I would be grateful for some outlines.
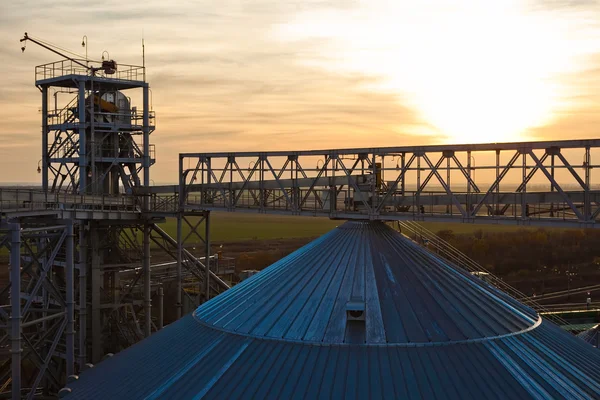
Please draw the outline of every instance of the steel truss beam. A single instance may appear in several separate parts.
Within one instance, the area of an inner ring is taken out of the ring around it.
[[[45,223],[24,221],[13,221],[7,224],[3,219],[0,223],[0,243],[10,251],[10,282],[0,289],[0,298],[7,307],[0,309],[0,348],[9,348],[13,357],[0,360],[0,385],[3,389],[12,388],[12,398],[18,399],[23,395],[32,399],[41,387],[46,393],[58,391],[63,383],[63,375],[72,375],[75,370],[75,326],[76,322],[75,307],[75,270],[73,224],[71,220]],[[22,372],[34,368],[36,373],[32,376],[24,376]]]
[[[592,174],[591,151],[600,152],[600,139],[559,141],[349,149],[281,152],[199,153],[180,153],[180,187],[176,196],[168,195],[173,187],[154,187],[149,189],[153,203],[164,208],[173,207],[179,197],[179,212],[223,210],[228,211],[323,216],[342,219],[455,221],[469,223],[572,226],[577,227],[600,227],[597,219],[600,214],[600,187],[591,180]]]

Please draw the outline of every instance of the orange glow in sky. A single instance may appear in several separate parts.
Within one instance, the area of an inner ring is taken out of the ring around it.
[[[40,93],[34,86],[33,67],[56,60],[56,56],[31,44],[23,55],[18,40],[24,31],[83,54],[82,37],[87,35],[89,56],[98,59],[105,49],[118,63],[141,64],[141,37],[145,36],[147,73],[152,90],[152,103],[157,116],[157,128],[152,137],[158,159],[152,173],[155,183],[176,182],[177,154],[184,151],[282,150],[431,144],[436,143],[507,141],[598,137],[600,98],[600,7],[595,1],[529,0],[481,1],[327,0],[263,0],[178,1],[176,6],[164,1],[150,0],[143,3],[125,3],[114,0],[92,3],[82,0],[58,0],[41,7],[39,0],[23,0],[19,2],[0,2],[0,135],[0,172],[0,182],[38,182],[36,167],[41,155]]]

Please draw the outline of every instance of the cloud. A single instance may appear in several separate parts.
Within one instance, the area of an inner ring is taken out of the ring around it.
[[[564,107],[553,107],[556,117],[531,130],[533,137],[558,136],[560,129],[586,129],[596,121],[590,112],[598,106],[598,100],[586,88],[599,65],[592,60],[574,63],[574,69],[563,68],[560,49],[571,47],[575,56],[588,55],[598,46],[593,25],[593,4],[555,4],[539,11],[540,15],[505,11],[519,2],[509,1],[490,8],[480,2],[460,1],[451,6],[435,0],[419,2],[325,0],[177,1],[177,5],[157,0],[134,3],[110,0],[94,3],[84,0],[58,0],[42,7],[40,0],[24,0],[20,2],[0,2],[0,74],[6,78],[0,91],[0,136],[5,144],[0,156],[2,165],[23,164],[9,176],[0,176],[0,180],[30,181],[39,179],[34,170],[41,151],[39,111],[41,96],[33,84],[33,66],[56,60],[55,56],[31,43],[21,55],[19,38],[24,31],[82,54],[81,37],[87,34],[90,58],[98,59],[105,49],[120,64],[141,64],[141,37],[145,37],[147,74],[152,90],[152,103],[157,115],[157,129],[152,135],[159,158],[152,171],[154,181],[176,181],[177,152],[307,149],[437,143],[451,140],[448,127],[426,108],[416,90],[428,84],[428,105],[432,104],[457,127],[502,128],[500,116],[515,114],[514,110],[535,104],[528,95],[531,82],[545,81]],[[535,72],[537,63],[562,69],[543,76]],[[514,75],[505,82],[498,81],[498,69]],[[559,7],[573,8],[560,23]],[[487,96],[495,92],[502,102],[491,102]],[[136,105],[140,104],[139,94],[129,94]],[[514,27],[531,27],[531,31],[515,31]],[[479,82],[471,88],[462,81]]]
[[[365,85],[377,79],[367,74],[334,74],[320,69],[299,65],[298,56],[321,57],[311,41],[290,45],[280,43],[270,36],[272,26],[288,21],[295,13],[310,10],[350,10],[358,5],[352,1],[280,1],[268,0],[245,2],[227,0],[217,3],[206,1],[180,1],[176,7],[165,1],[149,0],[143,4],[109,0],[97,3],[80,0],[54,1],[51,6],[40,7],[39,1],[25,0],[18,3],[3,2],[0,6],[0,74],[11,77],[0,93],[0,136],[7,145],[3,145],[2,164],[19,163],[33,166],[41,156],[39,109],[41,96],[33,84],[33,66],[56,60],[54,55],[28,42],[24,55],[20,50],[19,35],[24,31],[82,54],[81,37],[87,35],[90,58],[98,59],[104,49],[120,63],[141,63],[140,37],[145,36],[148,76],[152,89],[152,102],[157,115],[157,130],[151,135],[161,159],[153,169],[153,179],[163,181],[174,180],[178,151],[268,149],[286,149],[351,146],[369,142],[382,144],[419,124],[413,111],[401,105],[394,95],[375,93],[365,89]],[[30,181],[37,179],[34,168],[21,168],[0,180]],[[132,98],[139,103],[139,94],[132,94]]]
[[[537,139],[597,138],[599,134],[598,126],[600,126],[600,85],[600,52],[589,57],[585,61],[587,67],[584,71],[563,76],[561,81],[570,88],[570,92],[575,94],[563,99],[565,106],[556,112],[551,122],[543,126],[534,128],[530,132]]]

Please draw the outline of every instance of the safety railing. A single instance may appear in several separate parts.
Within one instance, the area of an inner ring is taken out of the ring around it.
[[[117,211],[125,211],[134,212],[139,210],[133,196],[121,195],[81,195],[62,192],[58,193],[46,193],[38,189],[12,189],[0,188],[0,213],[32,211],[55,210],[94,210]]]
[[[42,80],[62,77],[69,75],[90,75],[91,71],[74,61],[91,66],[94,65],[98,66],[98,63],[79,59],[73,60],[66,59],[37,66],[35,70],[36,80]],[[125,64],[117,64],[117,70],[110,74],[101,69],[95,71],[93,76],[102,78],[133,81],[145,81],[145,67]]]
[[[75,96],[61,109],[53,113],[49,113],[47,121],[48,125],[54,125],[67,123],[75,119],[75,114],[74,116],[73,111],[77,106],[78,97]]]
[[[162,212],[173,213],[179,211],[179,199],[178,195],[159,195],[153,194],[150,198],[150,211],[155,212]]]

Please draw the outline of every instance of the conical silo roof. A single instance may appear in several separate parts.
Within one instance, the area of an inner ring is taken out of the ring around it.
[[[464,398],[600,398],[600,353],[587,344],[541,318],[531,309],[428,251],[379,222],[347,222],[198,308],[194,313],[172,324],[149,338],[84,372],[79,380],[70,384],[71,398],[320,398]]]

